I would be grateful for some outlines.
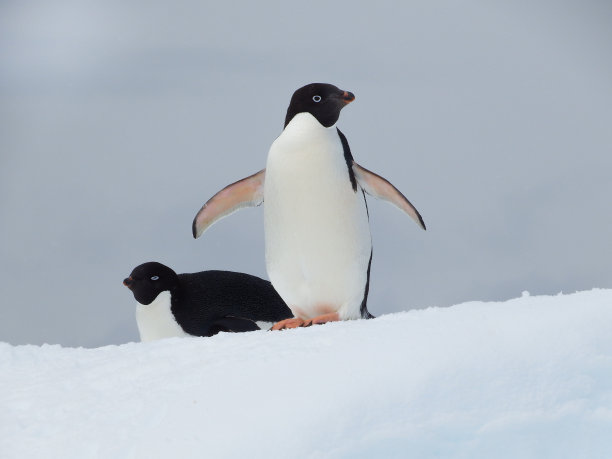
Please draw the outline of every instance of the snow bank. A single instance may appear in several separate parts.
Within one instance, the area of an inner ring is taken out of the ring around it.
[[[13,458],[32,457],[279,457],[454,457],[477,458],[610,457],[612,446],[612,290],[596,290],[552,297],[524,297],[500,303],[471,302],[444,309],[433,308],[383,316],[375,320],[339,323],[290,331],[223,334],[210,338],[189,338],[88,349],[0,345],[0,456]]]

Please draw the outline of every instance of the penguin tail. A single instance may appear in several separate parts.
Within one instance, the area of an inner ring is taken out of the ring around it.
[[[367,309],[368,308],[363,308],[366,310],[363,310],[361,311],[362,319],[373,319],[377,317],[373,315],[367,310]]]
[[[364,294],[362,302],[360,306],[360,311],[362,319],[369,319],[376,318],[367,310],[367,300],[369,291],[370,275],[371,264],[372,260],[373,250],[371,250],[367,271],[367,279],[364,291]]]

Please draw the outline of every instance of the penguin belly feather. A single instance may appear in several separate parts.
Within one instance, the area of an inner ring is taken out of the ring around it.
[[[144,305],[137,302],[136,316],[139,333],[142,342],[147,342],[165,338],[176,337],[184,337],[189,336],[177,322],[171,310],[171,295],[169,291],[162,291],[150,305]]]
[[[360,187],[355,191],[352,187],[341,141],[335,126],[324,128],[309,112],[296,115],[272,145],[268,155],[264,193],[264,215],[267,271],[272,283],[297,318],[307,319],[337,311],[340,320],[361,318],[360,308],[365,292],[371,248],[371,240],[365,198]]]

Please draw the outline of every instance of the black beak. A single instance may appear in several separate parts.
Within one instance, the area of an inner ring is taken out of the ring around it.
[[[355,100],[355,98],[354,94],[350,92],[344,91],[340,98],[343,102],[345,105]]]
[[[130,275],[130,277],[127,278],[123,280],[123,284],[131,290],[131,288],[133,284],[134,281],[133,280]]]

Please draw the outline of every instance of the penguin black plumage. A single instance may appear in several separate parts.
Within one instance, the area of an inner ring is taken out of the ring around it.
[[[246,332],[260,329],[258,322],[273,322],[292,317],[292,313],[270,283],[256,276],[235,272],[214,270],[188,274],[177,274],[170,268],[158,262],[147,262],[136,267],[123,282],[132,292],[138,304],[136,314],[141,341],[146,341],[177,336],[212,336],[220,332]]]

